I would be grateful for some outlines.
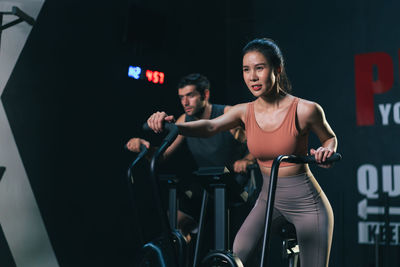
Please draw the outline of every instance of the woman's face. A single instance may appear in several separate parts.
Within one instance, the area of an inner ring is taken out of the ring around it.
[[[243,77],[246,84],[249,89],[253,95],[257,97],[263,95],[267,95],[271,93],[276,81],[276,76],[272,68],[263,54],[257,51],[250,51],[244,55],[243,60]]]

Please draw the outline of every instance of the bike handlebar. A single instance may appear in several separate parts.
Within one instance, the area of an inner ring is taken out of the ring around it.
[[[163,140],[163,144],[164,144],[168,147],[176,138],[178,134],[179,131],[177,126],[175,124],[171,123],[165,123],[164,125],[165,131],[166,129],[168,133],[167,135]],[[143,128],[144,131],[152,131],[152,130],[147,123],[144,123],[142,128]]]
[[[292,163],[300,163],[315,164],[319,164],[321,163],[316,162],[314,155],[301,156],[290,155],[286,156],[279,156],[282,157],[282,161]],[[339,153],[334,153],[321,164],[325,164],[336,162],[342,159],[342,155]]]
[[[163,220],[162,226],[164,234],[168,235],[171,231],[168,219],[163,209],[160,197],[160,191],[161,192],[159,184],[160,184],[158,173],[159,160],[162,155],[169,146],[175,140],[178,135],[178,128],[175,124],[171,123],[164,123],[164,129],[169,132],[165,138],[162,141],[158,149],[154,153],[150,163],[150,180],[152,184],[153,190],[155,194],[155,201],[159,214],[162,214],[162,222]],[[142,127],[144,131],[153,131],[146,122]]]
[[[302,156],[288,155],[282,155],[276,158],[278,159],[280,158],[279,162],[285,162],[301,164],[301,163],[310,164],[319,164],[321,163],[316,162],[315,156],[313,155]],[[339,161],[342,159],[342,155],[339,153],[334,153],[322,163],[321,164],[327,164]],[[250,171],[259,168],[259,164],[255,163],[247,166],[247,171]]]

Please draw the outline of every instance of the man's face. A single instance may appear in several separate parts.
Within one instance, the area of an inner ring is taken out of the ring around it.
[[[194,116],[204,109],[205,103],[205,98],[201,96],[199,92],[196,90],[196,86],[194,85],[188,85],[178,89],[178,95],[180,99],[182,105],[186,114],[190,116]]]

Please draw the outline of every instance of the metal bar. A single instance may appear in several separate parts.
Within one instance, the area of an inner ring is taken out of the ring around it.
[[[390,230],[390,225],[389,206],[389,196],[387,192],[385,192],[384,194],[383,192],[384,208],[384,222],[385,228],[384,226],[385,232],[384,231],[385,240],[385,244],[384,257],[382,257],[383,261],[383,266],[389,266],[388,263],[388,259],[390,259],[389,251],[390,249],[390,241],[392,238],[392,233]]]
[[[0,13],[0,27],[2,27],[3,19],[3,14]],[[1,51],[1,40],[2,30],[0,30],[0,53]]]
[[[266,256],[268,253],[269,248],[270,232],[271,224],[272,220],[272,216],[274,205],[276,187],[278,176],[278,172],[279,166],[283,159],[287,158],[289,156],[280,156],[275,158],[272,165],[271,172],[271,176],[269,184],[268,196],[267,201],[267,207],[265,221],[265,226],[263,238],[263,247],[260,265],[260,267],[266,266]]]
[[[204,227],[204,220],[207,208],[208,198],[208,194],[206,190],[207,189],[203,189],[202,205],[201,208],[199,224],[199,228],[197,236],[196,244],[195,249],[193,264],[193,267],[197,267],[198,266],[198,262],[199,254],[201,243],[202,240],[201,239]]]
[[[0,32],[19,23],[24,21],[24,20],[20,18],[18,19],[17,19],[13,21],[3,25],[0,28]]]
[[[158,161],[162,154],[164,149],[166,149],[165,145],[161,145],[159,149],[154,154],[150,164],[150,181],[152,184],[154,196],[154,201],[156,205],[158,213],[159,214],[161,215],[161,225],[164,233],[166,234],[171,232],[171,229],[169,225],[169,221],[167,216],[163,208],[160,197],[161,193],[160,182],[158,174]]]
[[[176,184],[172,181],[168,181],[169,183],[169,218],[170,226],[172,229],[176,229],[177,227],[177,193]]]
[[[214,190],[215,194],[214,196],[215,218],[215,250],[222,251],[226,249],[226,214],[225,184],[216,184]]]
[[[2,166],[0,166],[0,182],[5,172],[6,168]]]
[[[379,237],[379,233],[376,233],[375,236],[375,267],[379,267],[380,266],[379,261],[379,241],[380,243]]]
[[[11,12],[0,12],[0,32],[21,22],[25,22],[32,26],[35,22],[35,19],[28,15],[16,6],[13,6]],[[3,15],[13,15],[18,17],[19,18],[15,20],[4,25],[2,25],[2,21]],[[1,42],[1,37],[0,40]]]
[[[12,15],[13,13],[16,17],[17,16],[27,23],[32,26],[35,22],[35,19],[28,15],[20,9],[18,7],[14,6],[12,8]]]

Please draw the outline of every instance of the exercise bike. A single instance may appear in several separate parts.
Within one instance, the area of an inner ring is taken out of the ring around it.
[[[221,167],[213,167],[201,168],[195,172],[199,179],[198,180],[203,188],[203,194],[199,225],[198,236],[197,236],[193,263],[193,267],[202,266],[206,267],[217,266],[221,266],[242,267],[243,265],[238,257],[234,255],[231,251],[227,250],[228,239],[229,235],[229,209],[227,203],[227,190],[230,194],[231,201],[242,202],[247,202],[247,193],[243,189],[230,175],[228,170],[223,166]],[[202,239],[204,232],[204,224],[207,211],[207,205],[210,194],[214,200],[214,213],[215,211],[214,224],[215,233],[214,242],[214,250],[210,252],[200,261],[199,254]]]
[[[160,221],[163,228],[162,235],[156,239],[145,244],[142,249],[142,255],[136,266],[171,266],[184,267],[189,266],[188,261],[188,250],[186,241],[182,234],[176,230],[177,215],[176,185],[172,176],[164,176],[158,174],[158,160],[167,147],[171,144],[176,137],[177,129],[175,125],[166,123],[165,128],[169,133],[153,156],[150,165],[150,180],[154,194],[154,201],[161,217]],[[235,196],[234,202],[238,203],[247,201],[248,194],[239,183],[232,180],[224,168],[202,168],[196,173],[200,176],[208,176],[209,180],[205,179],[200,180],[207,181],[203,186],[206,190],[204,190],[200,224],[204,226],[204,216],[206,212],[206,208],[208,195],[207,190],[215,191],[214,197],[217,217],[215,223],[216,229],[215,250],[203,259],[200,266],[220,266],[214,261],[230,264],[225,266],[239,267],[243,266],[238,258],[225,249],[228,242],[228,231],[226,227],[227,220],[226,211],[227,211],[225,199],[225,187],[234,192],[231,196]],[[169,187],[169,218],[162,208],[160,197],[160,180],[167,180]],[[133,184],[132,171],[148,153],[146,147],[142,144],[141,151],[128,170],[128,181]],[[202,226],[197,235],[195,258],[193,266],[199,266],[198,261],[198,250],[202,234]],[[147,125],[144,130],[149,130]],[[130,196],[134,196],[133,192],[131,192]],[[208,263],[211,261],[215,262],[212,264]]]
[[[275,197],[278,175],[279,166],[281,162],[315,164],[317,163],[314,156],[303,156],[285,155],[281,155],[274,159],[271,169],[271,172],[269,186],[267,201],[267,208],[265,220],[265,225],[263,237],[263,244],[260,267],[267,267],[267,257],[269,248],[270,234]],[[297,244],[295,229],[294,225],[288,222],[281,230],[281,235],[284,239],[283,244],[283,255],[288,258],[289,263],[289,267],[297,267],[299,251]],[[338,153],[334,153],[331,157],[327,158],[324,163],[332,163],[341,160],[342,156]]]
[[[165,130],[169,133],[162,141],[159,148],[157,149],[152,157],[150,164],[150,169],[149,182],[151,185],[153,196],[153,200],[156,210],[160,217],[159,222],[161,226],[161,234],[153,240],[143,245],[141,252],[141,256],[136,261],[134,266],[145,267],[161,266],[164,267],[187,267],[187,245],[184,236],[176,228],[176,190],[175,193],[175,199],[173,199],[174,193],[174,186],[170,187],[170,206],[170,221],[162,206],[160,195],[160,176],[158,172],[159,161],[160,157],[172,142],[174,141],[178,134],[178,128],[173,124],[169,124],[165,124]],[[132,173],[136,166],[140,163],[149,151],[142,144],[140,153],[130,166],[128,170],[128,180],[131,185],[134,183]],[[142,128],[146,131],[151,131],[146,122]],[[133,196],[133,192],[131,190],[131,196]]]

